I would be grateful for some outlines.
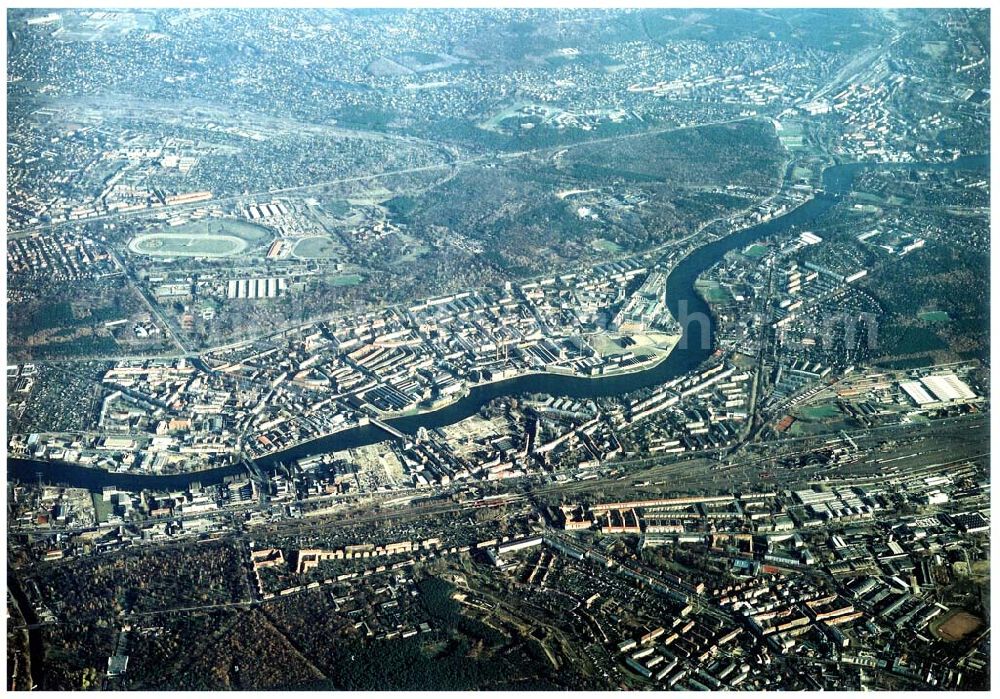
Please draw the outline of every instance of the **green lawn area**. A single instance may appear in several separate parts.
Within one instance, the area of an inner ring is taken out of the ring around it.
[[[249,247],[263,244],[272,239],[274,235],[266,228],[243,220],[211,218],[193,221],[178,226],[168,227],[134,236],[129,244],[130,251],[134,253],[162,257],[226,257],[242,253]]]
[[[840,430],[851,428],[844,420],[836,419],[828,419],[823,421],[801,420],[797,420],[789,429],[786,434],[791,437],[801,437],[813,435],[826,434]]]
[[[698,290],[709,303],[724,303],[730,299],[730,295],[720,287],[717,282],[697,282],[696,287]]]
[[[340,275],[332,280],[332,284],[335,286],[353,286],[363,282],[363,277],[359,274],[347,274],[345,275]]]
[[[767,247],[762,245],[754,244],[744,251],[744,255],[753,259],[759,258],[765,255],[767,251]]]
[[[623,248],[614,242],[603,238],[598,238],[591,243],[592,247],[600,251],[608,252],[614,254],[621,252]]]
[[[301,239],[294,248],[294,255],[297,257],[311,259],[327,259],[333,256],[336,251],[336,246],[331,238],[324,236],[318,236]]]
[[[780,135],[779,138],[781,144],[787,148],[800,148],[804,147],[803,137],[800,135],[793,136],[789,135]]]
[[[926,312],[918,313],[918,318],[921,320],[933,323],[941,323],[946,322],[950,319],[948,313],[944,311],[930,311]]]
[[[948,46],[947,42],[941,41],[933,41],[929,42],[924,42],[921,47],[922,51],[936,60],[940,60],[948,51]]]
[[[512,104],[486,120],[486,121],[478,125],[479,128],[490,130],[497,130],[504,121],[520,115],[520,110],[524,107],[528,106],[539,107],[548,115],[551,110],[541,105],[537,105],[532,103],[519,101]]]
[[[238,254],[246,248],[247,244],[243,239],[232,235],[165,232],[136,236],[129,245],[129,249],[135,253],[160,257],[169,256],[192,257],[224,257]]]
[[[805,419],[810,420],[822,420],[838,416],[841,413],[835,405],[825,404],[806,407],[800,411],[800,416]]]
[[[852,195],[855,199],[873,204],[881,204],[884,200],[879,196],[865,192],[853,192]]]
[[[100,523],[106,522],[109,516],[113,511],[113,506],[111,502],[105,502],[102,494],[93,493],[92,498],[95,509],[97,521]]]

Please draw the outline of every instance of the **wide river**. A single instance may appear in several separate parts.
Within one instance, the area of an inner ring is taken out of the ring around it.
[[[478,412],[480,408],[497,397],[527,393],[539,393],[578,398],[592,398],[617,395],[661,384],[697,368],[715,350],[714,322],[710,323],[710,343],[702,347],[699,336],[702,332],[699,316],[711,318],[710,308],[694,288],[697,278],[730,251],[767,237],[806,227],[827,211],[850,191],[856,173],[865,168],[921,168],[989,171],[989,155],[964,157],[948,163],[905,163],[877,164],[857,163],[828,167],[823,173],[824,191],[785,214],[697,248],[674,267],[666,281],[667,304],[674,317],[680,318],[679,309],[684,303],[689,320],[678,345],[665,360],[646,370],[606,377],[577,377],[554,374],[534,374],[474,387],[461,399],[436,411],[388,420],[389,424],[404,433],[413,434],[422,426],[431,429],[453,424]],[[40,477],[44,482],[64,484],[98,491],[108,485],[133,490],[144,488],[180,489],[195,480],[205,484],[221,482],[225,476],[241,472],[241,466],[214,469],[186,475],[148,476],[112,473],[65,463],[9,459],[7,479],[33,483]],[[307,456],[363,446],[385,440],[388,434],[373,425],[347,430],[306,442],[260,459],[256,463],[266,469]],[[687,342],[689,326],[693,324],[695,341]]]

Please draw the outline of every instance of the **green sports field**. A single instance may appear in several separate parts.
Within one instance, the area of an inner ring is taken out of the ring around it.
[[[224,218],[208,218],[189,222],[163,230],[137,235],[130,242],[128,247],[132,253],[158,257],[227,257],[240,254],[252,246],[256,247],[270,241],[274,235],[266,228],[246,221]]]
[[[336,247],[331,238],[324,236],[317,236],[302,239],[297,243],[294,249],[294,255],[299,258],[312,259],[327,259],[336,255]]]
[[[194,236],[182,233],[154,233],[136,236],[129,244],[129,250],[138,254],[159,257],[226,257],[238,254],[247,248],[247,242],[235,236],[213,235]]]

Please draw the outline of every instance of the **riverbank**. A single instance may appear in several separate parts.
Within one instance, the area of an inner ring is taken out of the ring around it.
[[[515,376],[480,381],[470,385],[451,400],[438,402],[434,407],[413,409],[406,411],[380,414],[378,419],[388,421],[404,418],[409,418],[428,415],[442,409],[448,408],[467,397],[473,389],[523,378],[529,378],[533,376],[563,376],[582,379],[599,380],[610,377],[639,373],[649,370],[668,358],[673,349],[673,346],[661,356],[656,356],[654,361],[648,361],[642,362],[632,367],[608,370],[599,374],[582,374],[569,371],[565,372],[553,369],[537,370],[531,370],[519,373]]]
[[[226,478],[247,473],[242,465],[234,465],[179,474],[159,475],[114,472],[66,462],[8,458],[6,462],[7,480],[25,483],[39,483],[83,488],[99,493],[106,487],[114,487],[133,492],[141,490],[184,490],[193,482],[210,485],[222,483]]]
[[[73,467],[74,480],[79,479],[81,471],[89,471],[99,475],[106,474],[107,478],[86,478],[86,480],[103,484],[95,488],[98,492],[106,485],[125,487],[123,483],[134,477],[144,479],[155,479],[157,483],[174,483],[178,487],[186,487],[190,482],[221,483],[225,477],[243,472],[240,466],[213,467],[174,474],[153,474],[133,472],[112,472],[98,467],[60,461],[43,461],[27,458],[11,458],[8,462],[17,462],[18,480],[22,482],[35,482],[40,472],[45,483],[56,483],[54,470],[64,466]],[[565,374],[544,370],[522,372],[516,376],[478,382],[450,400],[431,407],[396,414],[386,413],[380,414],[377,419],[395,427],[395,423],[401,420],[424,419],[440,411],[451,409],[469,397],[471,392],[480,388],[487,388],[513,381],[556,376],[586,380],[598,380],[648,371],[667,359],[677,342],[671,348],[655,360],[622,370],[595,375]],[[269,468],[276,463],[291,463],[277,457],[307,450],[306,456],[315,456],[310,445],[332,441],[337,442],[339,436],[348,435],[355,431],[364,436],[362,442],[348,437],[342,442],[345,446],[330,451],[355,448],[372,443],[369,439],[374,434],[380,442],[392,437],[372,423],[352,424],[332,432],[316,435],[285,445],[282,449],[253,458],[257,463]]]
[[[870,168],[989,169],[989,155],[963,157],[947,163],[852,163],[828,167],[823,172],[823,191],[786,213],[702,245],[680,260],[669,273],[666,282],[667,308],[675,318],[687,318],[690,322],[683,326],[680,340],[662,360],[632,372],[595,376],[562,375],[549,372],[535,372],[472,386],[466,395],[431,411],[385,419],[386,423],[405,434],[415,434],[419,428],[434,429],[458,422],[476,413],[489,402],[501,396],[540,393],[572,398],[595,398],[620,395],[659,385],[694,370],[710,357],[715,348],[715,321],[709,305],[695,287],[698,277],[730,251],[767,237],[798,229],[820,217],[849,192],[856,172]],[[359,447],[386,440],[386,432],[372,425],[364,425],[315,438],[255,460],[265,470],[309,456]],[[79,471],[109,475],[115,479],[183,479],[205,483],[222,481],[227,472],[242,471],[238,466],[171,476],[148,476],[117,474],[76,466]],[[701,338],[702,328],[698,318],[708,318],[708,343],[690,342],[689,325],[695,322],[696,340]],[[8,480],[16,470],[23,474],[18,480],[31,482],[34,478],[29,468],[12,470],[8,461]],[[73,467],[55,462],[31,462],[48,466],[47,472],[58,473],[60,467]],[[74,485],[67,471],[58,481]],[[144,487],[175,487],[165,485]]]

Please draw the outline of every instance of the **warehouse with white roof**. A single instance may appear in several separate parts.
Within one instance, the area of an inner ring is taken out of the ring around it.
[[[916,380],[904,381],[899,383],[900,388],[920,407],[947,404],[964,403],[978,400],[977,394],[963,381],[953,373],[949,374],[927,376]]]

